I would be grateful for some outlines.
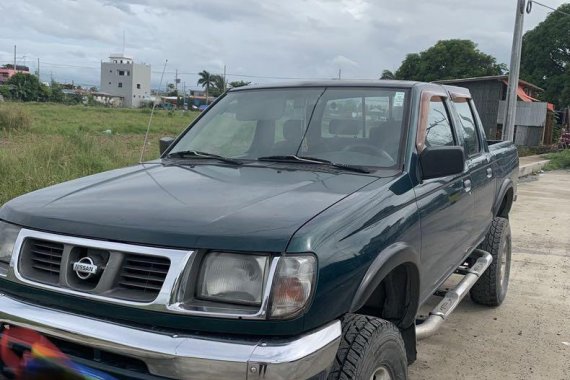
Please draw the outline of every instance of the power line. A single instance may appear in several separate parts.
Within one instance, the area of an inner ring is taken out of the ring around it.
[[[257,79],[282,80],[328,80],[333,78],[333,76],[329,77],[301,77],[270,75],[256,75],[248,74],[226,73],[227,77]],[[41,61],[42,65],[51,67],[60,68],[89,69],[87,70],[99,70],[101,66],[94,66],[70,64],[49,62]],[[198,76],[200,72],[192,72],[178,71],[178,76],[187,76],[189,75]],[[176,75],[176,71],[166,71],[164,74],[169,75]],[[363,78],[361,79],[349,78],[353,80],[365,80],[378,79],[376,78]],[[161,71],[151,71],[152,74],[162,74],[164,73]]]
[[[533,0],[529,1],[529,6],[527,6],[527,13],[531,13],[528,10],[532,8],[532,4],[536,4],[543,7],[551,10],[555,12],[558,12],[565,15],[570,16],[570,13],[565,12],[547,5]]]

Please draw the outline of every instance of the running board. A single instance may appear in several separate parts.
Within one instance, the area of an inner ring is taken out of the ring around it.
[[[485,251],[477,249],[473,253],[471,257],[476,258],[476,262],[469,268],[465,270],[466,274],[454,289],[449,290],[441,301],[430,313],[429,317],[423,322],[416,326],[416,336],[418,340],[424,339],[429,337],[436,333],[443,323],[454,310],[469,291],[492,262],[492,258],[491,254]]]

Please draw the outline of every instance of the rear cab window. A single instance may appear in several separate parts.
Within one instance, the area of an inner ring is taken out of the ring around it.
[[[476,123],[476,119],[469,100],[465,98],[455,98],[453,101],[455,109],[457,113],[459,121],[458,131],[462,134],[464,142],[465,153],[470,157],[479,154],[481,151],[481,147],[480,140]]]

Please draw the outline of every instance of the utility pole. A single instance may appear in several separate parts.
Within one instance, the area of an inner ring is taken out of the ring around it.
[[[40,68],[40,59],[38,56],[37,63],[37,73],[38,79],[41,83]]]
[[[226,65],[224,65],[224,69],[223,80],[224,84],[223,82],[223,90],[225,93],[226,89]]]
[[[183,82],[183,106],[184,110],[187,110],[186,95],[186,91],[185,82]]]
[[[338,80],[341,80],[342,71],[340,67],[339,69],[338,74]]]
[[[16,61],[17,48],[15,44],[14,47],[14,66],[13,68],[17,74],[17,68],[16,64],[17,60]]]
[[[516,15],[512,47],[507,97],[505,115],[503,126],[503,131],[502,136],[504,141],[514,141],[514,131],[516,118],[517,98],[517,92],[519,81],[522,41],[522,37],[526,0],[518,0],[517,3]]]

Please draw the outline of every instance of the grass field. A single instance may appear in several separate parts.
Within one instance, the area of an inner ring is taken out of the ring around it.
[[[150,110],[113,109],[107,108],[38,103],[17,104],[13,103],[0,103],[0,114],[8,109],[18,109],[25,117],[25,125],[18,129],[3,129],[0,123],[0,205],[17,196],[40,188],[83,176],[132,164],[138,162],[150,114]],[[192,112],[172,112],[157,110],[154,115],[145,159],[152,159],[158,157],[158,139],[163,136],[176,136],[199,114]]]

